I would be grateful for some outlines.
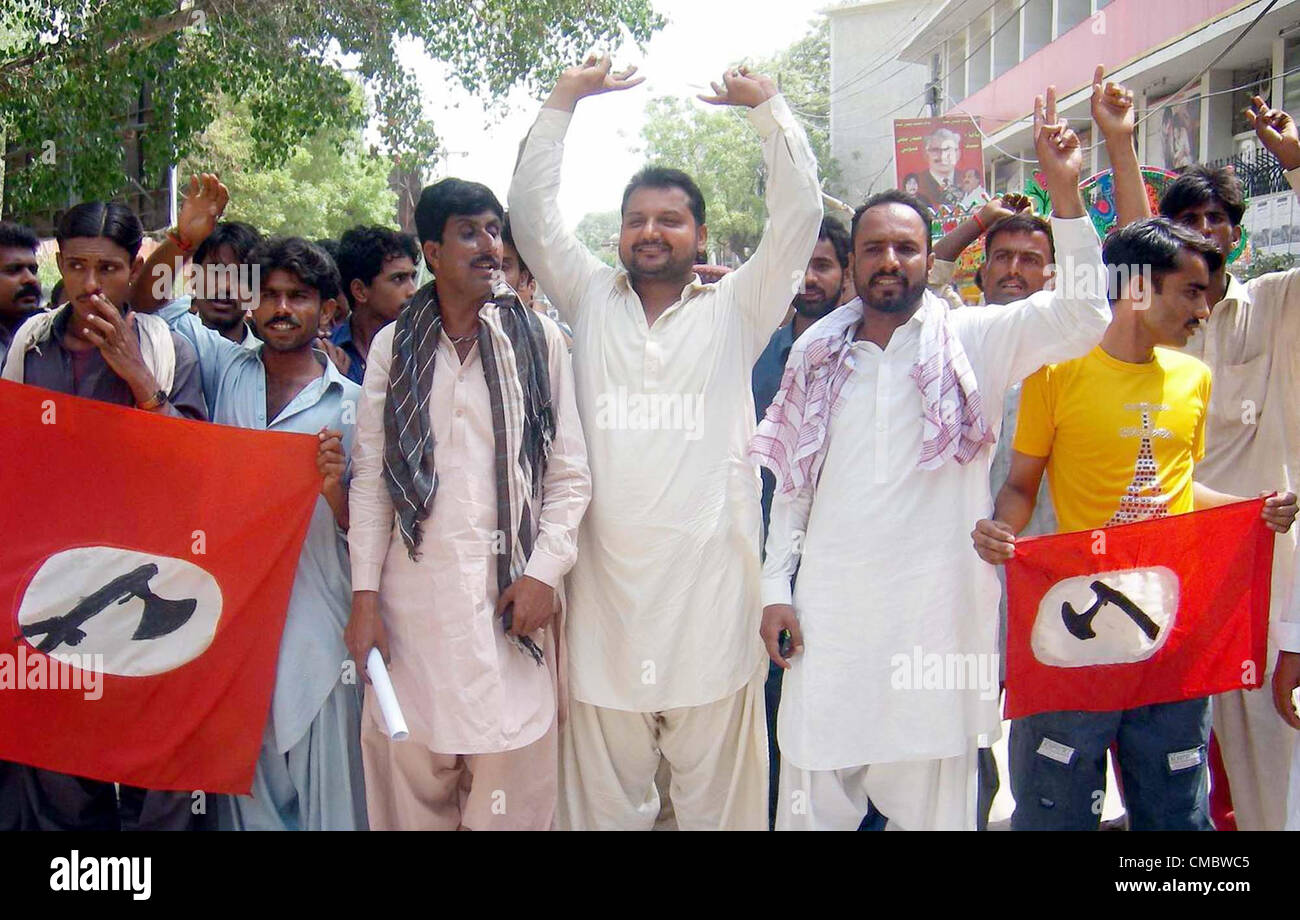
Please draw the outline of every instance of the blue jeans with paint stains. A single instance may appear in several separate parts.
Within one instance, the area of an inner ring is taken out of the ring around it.
[[[1211,720],[1209,697],[1155,705],[1113,712],[1058,711],[1013,720],[1009,739],[1011,786],[1016,805],[1011,822],[1012,830],[1095,830],[1099,824],[1105,792],[1107,750],[1116,744],[1120,778],[1131,830],[1213,830],[1209,815],[1207,751]]]

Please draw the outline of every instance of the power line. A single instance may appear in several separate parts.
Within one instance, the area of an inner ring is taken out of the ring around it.
[[[1134,131],[1156,113],[1169,106],[1189,101],[1180,97],[1201,80],[1205,74],[1239,43],[1262,19],[1276,4],[1277,0],[1271,0],[1252,22],[1219,54],[1178,90],[1157,105],[1146,108],[1142,116],[1135,121]],[[1008,152],[992,141],[979,125],[979,116],[963,109],[951,96],[946,96],[953,108],[948,109],[970,117],[984,142],[1012,160],[1024,163],[1036,163],[1037,159],[1027,159]],[[1259,81],[1252,81],[1235,87],[1203,94],[1197,94],[1196,98],[1210,97],[1231,93],[1257,86]],[[1100,146],[1104,141],[1099,140],[1082,149],[1082,153],[1088,153]],[[1026,121],[1025,115],[1003,126],[1018,125]],[[1298,67],[1278,75],[1283,78],[1300,71]],[[1032,114],[1029,118],[1032,125]]]
[[[844,90],[858,82],[880,66],[890,60],[897,42],[905,35],[911,31],[911,27],[922,14],[930,12],[929,6],[925,9],[920,10],[888,41],[884,45],[885,50],[881,55],[862,67],[857,74],[830,90],[829,96],[833,98]],[[987,15],[988,11],[996,4],[996,0],[979,15]]]
[[[886,118],[909,106],[916,100],[928,94],[934,82],[946,82],[947,78],[959,67],[963,66],[977,53],[990,43],[997,34],[1014,18],[1018,17],[1021,10],[1028,4],[1029,0],[1024,0],[978,45],[973,49],[956,65],[951,67],[940,76],[938,81],[932,81],[921,91],[903,102],[890,111],[867,121],[852,125],[842,126],[841,130],[856,127]],[[861,90],[856,91],[849,96],[858,95],[884,83]],[[886,80],[902,72],[901,68],[893,73]]]

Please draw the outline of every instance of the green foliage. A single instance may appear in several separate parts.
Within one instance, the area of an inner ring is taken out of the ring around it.
[[[242,99],[254,114],[248,132],[250,162],[264,168],[283,165],[304,138],[320,130],[346,131],[359,126],[344,69],[359,76],[373,100],[383,152],[406,165],[429,162],[437,148],[437,134],[421,111],[419,74],[399,60],[398,46],[412,45],[451,66],[455,78],[470,91],[498,101],[516,84],[537,91],[594,44],[617,45],[626,37],[642,43],[664,23],[645,0],[329,0],[40,0],[5,0],[0,32],[0,127],[10,159],[4,190],[4,209],[10,213],[60,207],[75,199],[114,197],[127,190],[125,145],[140,156],[147,182],[196,150],[201,133],[215,120],[221,99]],[[136,131],[132,114],[148,124],[149,130]]]
[[[1250,262],[1242,263],[1235,263],[1229,266],[1231,273],[1241,281],[1247,281],[1264,274],[1288,270],[1295,266],[1297,259],[1296,255],[1291,253],[1283,253],[1271,254],[1258,252]]]
[[[648,163],[682,169],[694,178],[704,194],[711,249],[720,242],[733,254],[746,258],[758,244],[766,217],[762,153],[743,110],[734,108],[705,109],[681,99],[664,97],[651,100],[642,134]],[[839,173],[829,154],[829,24],[824,20],[802,38],[770,60],[751,62],[750,67],[775,79],[797,119],[803,124],[819,164],[824,189]]]
[[[610,248],[609,244],[611,240],[616,240],[621,227],[621,216],[618,210],[600,212],[591,212],[584,216],[574,228],[575,235],[589,250],[611,266],[617,265],[617,246]]]
[[[232,194],[224,217],[248,222],[266,233],[304,236],[308,238],[337,237],[345,230],[362,223],[395,226],[396,194],[388,187],[389,157],[367,155],[359,131],[328,127],[314,134],[297,147],[282,166],[270,169],[257,167],[251,134],[256,118],[246,102],[222,104],[222,113],[196,141],[197,150],[181,164],[180,176],[185,179],[199,172],[217,172]],[[361,111],[363,101],[358,87],[348,102],[354,110]]]

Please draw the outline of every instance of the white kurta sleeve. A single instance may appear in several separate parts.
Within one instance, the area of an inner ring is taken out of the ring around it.
[[[1100,241],[1088,216],[1074,219],[1052,218],[1057,275],[1054,289],[1041,291],[1005,306],[992,306],[973,311],[957,310],[953,315],[973,327],[975,344],[989,373],[998,376],[997,392],[1031,374],[1045,364],[1062,362],[1084,355],[1099,343],[1111,319]]]
[[[382,473],[385,441],[383,419],[395,324],[390,324],[377,333],[371,345],[358,408],[352,455],[352,476],[349,492],[350,525],[348,539],[351,562],[353,591],[377,591],[393,527],[393,506]]]
[[[565,227],[557,202],[561,180],[564,140],[573,113],[544,106],[527,137],[508,194],[508,202],[512,235],[519,253],[566,322],[575,325],[583,305],[583,297],[593,279],[602,273],[614,273],[613,269],[599,260]]]
[[[761,241],[752,257],[718,283],[741,314],[747,327],[750,351],[746,360],[752,365],[787,312],[817,242],[823,211],[816,161],[802,128],[798,125],[783,96],[778,95],[749,110],[748,117],[762,138],[767,178],[765,195],[768,218]]]
[[[791,496],[780,493],[773,496],[762,576],[761,600],[764,607],[774,604],[790,604],[792,600],[791,581],[798,567],[805,542],[807,525],[814,494],[812,488],[806,488]]]
[[[543,481],[538,536],[524,573],[555,588],[576,562],[578,529],[591,497],[591,481],[584,436],[577,410],[571,361],[559,328],[549,318],[541,317],[547,338],[552,404],[555,415],[555,433]]]

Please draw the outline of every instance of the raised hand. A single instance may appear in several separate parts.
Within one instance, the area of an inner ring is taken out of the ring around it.
[[[980,222],[985,228],[991,227],[996,223],[1032,207],[1032,201],[1026,196],[1015,193],[1008,193],[992,198],[982,206],[979,212]]]
[[[774,82],[766,76],[751,72],[747,67],[742,67],[729,69],[722,75],[722,85],[711,81],[713,95],[698,94],[698,98],[710,104],[755,107],[778,93]]]
[[[1036,96],[1034,101],[1033,134],[1038,163],[1044,175],[1047,189],[1052,201],[1054,215],[1063,218],[1083,217],[1085,213],[1078,186],[1082,170],[1083,158],[1079,138],[1067,124],[1058,118],[1055,86],[1048,86],[1045,101],[1043,96]]]
[[[644,82],[645,77],[633,77],[638,69],[634,66],[618,73],[613,72],[610,57],[591,54],[583,63],[564,70],[546,103],[547,107],[572,111],[579,100],[589,96],[629,89]]]
[[[1294,119],[1283,110],[1270,108],[1261,96],[1252,96],[1252,106],[1245,111],[1246,120],[1254,129],[1261,142],[1279,161],[1283,168],[1288,170],[1300,167],[1300,132]]]
[[[188,192],[181,205],[177,220],[176,228],[185,246],[191,251],[211,235],[229,200],[229,192],[216,175],[204,173],[191,178]]]
[[[1107,139],[1116,138],[1132,138],[1135,130],[1135,117],[1134,94],[1123,86],[1112,81],[1104,81],[1105,67],[1099,64],[1095,71],[1092,89],[1091,114],[1100,131]]]

